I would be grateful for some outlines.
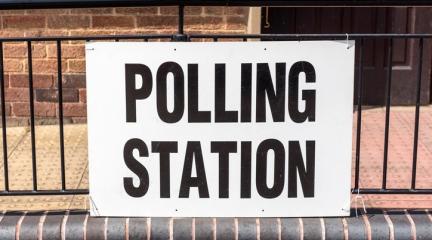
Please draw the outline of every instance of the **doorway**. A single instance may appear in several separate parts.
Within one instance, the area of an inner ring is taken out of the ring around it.
[[[264,7],[261,12],[261,33],[308,34],[355,33],[430,33],[432,14],[427,8],[411,8],[407,7],[391,8],[361,7],[363,8],[343,7]],[[415,103],[417,71],[419,62],[423,64],[421,99],[422,104],[430,104],[431,80],[431,59],[430,42],[427,38],[424,43],[423,58],[420,62],[419,55],[418,40],[393,39],[393,46],[391,102],[394,105],[411,105]],[[385,105],[386,97],[387,68],[388,39],[365,39],[363,49],[363,81],[364,85],[363,96],[363,105]],[[357,86],[358,77],[359,49],[356,48],[356,63],[355,86]]]

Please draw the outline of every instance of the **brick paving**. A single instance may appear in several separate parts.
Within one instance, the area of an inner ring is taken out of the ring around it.
[[[39,190],[61,189],[59,138],[59,130],[58,125],[47,125],[45,126],[36,126],[36,147],[38,183]],[[7,127],[9,176],[10,190],[32,190],[31,148],[31,136],[29,127]],[[66,180],[66,188],[88,188],[87,150],[87,134],[86,125],[82,124],[74,124],[72,125],[65,125],[64,129]],[[87,204],[87,196],[78,196],[34,196],[12,197],[0,197],[0,209],[5,210],[46,210],[69,209],[83,209],[88,208]],[[0,173],[0,182],[4,183],[4,176]],[[3,161],[0,166],[0,172],[3,173]],[[0,189],[4,190],[3,184],[1,184]]]
[[[387,188],[410,188],[413,145],[414,121],[414,107],[393,107],[391,112]],[[382,183],[385,108],[370,108],[363,111],[360,168],[360,188],[380,188]],[[38,189],[59,189],[61,185],[60,171],[59,130],[57,125],[36,126]],[[30,131],[28,127],[9,127],[7,131],[8,140],[9,172],[10,186],[11,190],[32,189],[31,148]],[[64,127],[65,139],[66,179],[68,188],[88,188],[87,149],[87,126],[83,124],[71,124]],[[0,210],[46,210],[69,209],[88,209],[88,196],[23,196],[21,197],[0,197]],[[417,188],[432,188],[431,168],[432,164],[432,106],[425,106],[421,108],[421,113],[418,151]],[[424,195],[364,195],[361,199],[357,198],[357,206],[361,206],[362,199],[367,207],[394,208],[432,208],[432,196]],[[355,136],[357,116],[354,112],[353,143],[353,163],[355,159]],[[352,177],[354,186],[354,164],[353,164]],[[0,175],[0,184],[4,180],[4,175]],[[0,163],[0,174],[3,171],[3,164]],[[3,183],[0,185],[0,190],[4,189]],[[351,206],[355,206],[354,199]]]
[[[393,107],[391,111],[390,118],[388,156],[387,188],[410,188],[411,184],[411,177],[413,152],[415,112],[415,107]],[[385,108],[370,108],[362,113],[362,132],[361,147],[360,170],[360,188],[381,188],[382,182],[385,118]],[[431,174],[432,160],[432,106],[421,106],[420,116],[417,169],[417,179],[416,184],[417,188],[432,188],[432,178]],[[432,207],[432,195],[368,195],[363,197],[367,205],[371,207],[396,208],[421,208]],[[355,134],[353,134],[353,163],[355,158]],[[354,132],[356,125],[357,115],[355,112],[354,119]],[[354,174],[354,163],[353,165],[353,176]]]

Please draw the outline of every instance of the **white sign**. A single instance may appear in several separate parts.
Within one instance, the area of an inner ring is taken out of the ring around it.
[[[137,43],[88,43],[86,47],[88,106],[88,129],[91,211],[92,216],[270,217],[313,216],[349,216],[350,200],[354,58],[354,47],[347,48],[346,42],[322,41],[296,42]]]

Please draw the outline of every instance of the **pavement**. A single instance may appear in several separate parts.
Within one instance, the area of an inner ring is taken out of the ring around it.
[[[411,107],[392,107],[390,123],[387,188],[409,188],[411,181],[415,109]],[[360,188],[380,188],[382,183],[384,137],[385,107],[364,109],[362,115],[361,156],[360,161]],[[60,164],[59,129],[58,125],[38,125],[36,129],[36,145],[38,184],[39,189],[61,189]],[[29,127],[7,127],[10,190],[32,190],[31,145],[31,136]],[[68,124],[64,126],[66,171],[66,181],[68,189],[88,189],[87,136],[87,124]],[[89,209],[88,197],[84,195],[72,195],[70,196],[20,196],[0,197],[0,209],[9,211],[16,210],[60,210]],[[432,175],[430,170],[432,166],[432,106],[421,106],[418,152],[417,188],[432,188]],[[353,195],[352,207],[360,207],[364,204],[366,208],[432,208],[432,195],[361,195],[357,197]],[[353,118],[353,149],[352,186],[354,183],[355,139],[357,113],[355,112]],[[4,190],[4,175],[0,175],[0,190]],[[3,172],[3,164],[1,160],[0,167],[0,173]]]
[[[412,163],[413,155],[415,116],[415,107],[392,107],[390,114],[388,158],[387,188],[410,188],[411,184]],[[381,188],[382,184],[384,149],[385,108],[370,108],[362,112],[362,125],[361,146],[360,169],[360,188]],[[432,109],[432,105],[421,106],[420,113],[417,164],[417,175],[416,188],[432,188]],[[432,208],[432,195],[366,195],[362,197],[367,206],[379,208]],[[352,184],[354,182],[354,171],[355,149],[356,137],[355,133],[357,122],[357,113],[354,113],[353,144]]]
[[[42,190],[61,189],[60,160],[59,129],[58,125],[47,125],[43,126],[36,126],[36,147],[38,184],[38,188]],[[29,127],[7,127],[8,153],[9,175],[10,190],[31,190],[33,185],[32,181],[31,152],[31,136]],[[66,171],[66,187],[69,189],[88,188],[87,139],[87,128],[85,124],[71,124],[64,126],[65,163]],[[88,197],[81,195],[71,196],[38,196],[0,197],[0,209],[5,210],[51,210],[74,209],[88,209]],[[0,183],[4,182],[4,175],[0,173]],[[0,166],[0,172],[3,173],[3,161]],[[4,190],[3,184],[1,184],[0,189]],[[3,149],[1,153],[3,157]]]

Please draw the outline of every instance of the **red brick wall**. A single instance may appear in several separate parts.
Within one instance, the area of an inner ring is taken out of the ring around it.
[[[175,33],[177,29],[178,11],[177,7],[148,7],[146,8],[120,8],[76,9],[30,10],[16,10],[0,11],[1,23],[0,37],[62,36],[138,34],[168,34]],[[4,62],[6,94],[6,109],[9,123],[27,123],[29,114],[28,67],[26,43],[4,43]],[[32,45],[35,110],[36,117],[47,120],[54,119],[58,116],[57,98],[57,74],[56,45],[52,42],[34,42]],[[84,50],[83,42],[62,42],[63,94],[65,121],[79,122],[85,121],[86,111],[85,69]],[[244,7],[185,7],[185,33],[245,33],[247,29],[248,15],[249,9]]]

